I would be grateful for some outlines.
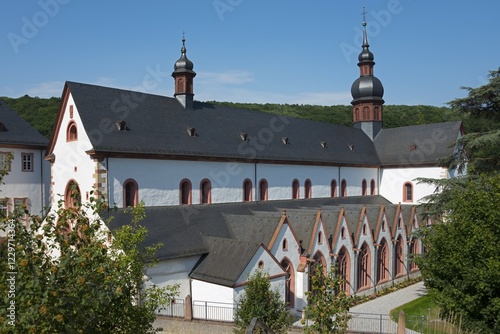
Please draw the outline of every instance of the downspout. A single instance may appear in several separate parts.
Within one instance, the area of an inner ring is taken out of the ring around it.
[[[107,191],[107,202],[109,206],[110,204],[110,182],[109,175],[110,177],[109,168],[109,158],[107,155],[106,160],[106,169],[107,175],[106,179],[107,187],[106,185]]]
[[[255,192],[254,196],[256,203],[259,199],[258,192],[259,191],[258,187],[257,178],[257,162],[255,162],[254,165],[254,178]]]
[[[43,150],[40,150],[40,177],[41,177],[40,181],[41,189],[40,193],[41,197],[41,215],[44,216],[45,214],[44,209],[45,211],[44,193],[45,187],[43,173]]]
[[[341,189],[342,189],[341,185],[341,181],[340,177],[341,175],[341,171],[340,173],[341,166],[339,166],[338,169],[338,182],[336,186],[337,187],[339,187],[338,197],[342,197]]]

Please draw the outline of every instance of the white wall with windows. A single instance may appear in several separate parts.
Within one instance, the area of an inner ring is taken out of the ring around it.
[[[48,162],[43,159],[45,151],[41,149],[29,148],[0,147],[0,164],[3,166],[6,162],[6,157],[8,153],[13,154],[13,159],[8,167],[8,173],[3,180],[4,184],[0,185],[0,210],[12,212],[17,205],[25,204],[30,214],[40,215],[45,208],[49,205],[50,175],[50,166]]]

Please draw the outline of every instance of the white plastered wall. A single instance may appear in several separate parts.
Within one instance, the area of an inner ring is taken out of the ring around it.
[[[59,131],[53,151],[55,156],[55,160],[51,167],[52,179],[53,184],[52,189],[53,196],[52,209],[57,209],[57,202],[64,197],[65,190],[67,185],[70,180],[76,181],[79,187],[82,198],[82,202],[85,202],[88,194],[93,190],[95,179],[93,176],[95,172],[96,164],[89,156],[86,151],[92,148],[87,132],[93,129],[84,129],[76,106],[71,95],[70,95],[66,104]],[[77,127],[78,135],[78,140],[67,142],[66,137],[67,127],[71,121],[74,121]],[[69,110],[71,105],[73,105],[73,118],[70,118],[70,114]]]
[[[12,153],[14,156],[10,170],[7,175],[3,178],[3,184],[0,185],[0,198],[8,198],[11,209],[14,207],[14,200],[17,198],[28,198],[28,208],[31,214],[40,215],[49,204],[50,164],[44,160],[45,151],[40,149],[14,148],[0,147],[0,152],[7,153]],[[31,172],[22,172],[22,153],[33,154],[33,159],[32,161],[33,167]]]
[[[341,179],[346,179],[348,186],[348,196],[361,195],[361,188],[362,180],[366,178],[369,189],[371,179],[377,180],[377,168],[358,168],[317,166],[242,163],[238,162],[217,162],[140,159],[128,159],[108,158],[107,163],[109,185],[110,203],[115,204],[119,207],[123,207],[123,184],[128,179],[133,179],[137,182],[139,189],[139,200],[143,200],[147,206],[179,205],[179,188],[181,180],[188,179],[192,184],[192,204],[200,204],[200,185],[202,180],[207,179],[211,181],[211,203],[241,202],[243,194],[243,183],[245,179],[251,179],[253,187],[253,200],[258,200],[258,186],[261,179],[266,179],[268,183],[268,200],[277,200],[292,199],[292,183],[295,178],[300,181],[300,198],[304,198],[304,184],[306,179],[312,180],[312,198],[325,197],[330,197],[331,193],[330,186],[333,179],[337,180],[337,188],[339,188]]]
[[[403,185],[407,182],[412,182],[414,191],[413,194],[413,203],[418,204],[422,198],[433,193],[435,189],[434,186],[423,184],[418,184],[415,179],[420,177],[425,178],[432,178],[439,179],[449,177],[446,169],[439,167],[418,167],[413,168],[384,168],[381,172],[380,194],[394,204],[403,202]]]

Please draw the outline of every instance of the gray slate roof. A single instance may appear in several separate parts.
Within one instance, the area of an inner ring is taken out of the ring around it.
[[[281,218],[282,210],[286,209],[292,226],[303,243],[303,247],[307,248],[318,208],[325,210],[331,210],[348,203],[361,208],[365,203],[390,205],[388,201],[379,195],[353,197],[254,202],[158,207],[149,207],[145,209],[146,217],[141,223],[149,232],[144,246],[163,243],[157,254],[158,260],[163,260],[194,256],[204,256],[193,273],[197,278],[228,286],[233,285],[261,242],[267,246]],[[108,224],[111,230],[130,223],[132,217],[121,209],[116,212],[112,211],[101,215],[104,220],[113,215],[114,219]]]
[[[72,82],[66,83],[72,95],[86,131],[89,132],[100,128],[102,120],[109,119],[113,123],[125,120],[128,131],[119,131],[117,126],[109,133],[104,133],[102,138],[91,138],[95,151],[119,154],[130,153],[134,154],[142,153],[173,157],[266,160],[301,163],[370,165],[381,165],[373,143],[360,129],[290,117],[280,117],[267,113],[246,110],[208,103],[195,102],[193,110],[185,110],[175,98],[140,93],[124,90]],[[249,138],[255,138],[249,142],[242,141],[241,133],[247,133]],[[196,128],[196,136],[189,136],[188,128]],[[288,137],[288,144],[283,143],[283,137]],[[325,149],[320,143],[326,142]],[[132,102],[129,108],[128,99]]]
[[[450,156],[453,152],[456,141],[461,129],[461,122],[446,122],[440,123],[410,126],[386,129],[382,129],[376,137],[374,141],[376,149],[381,161],[384,166],[420,165],[421,164],[435,165],[439,158]]]
[[[0,122],[5,127],[5,131],[0,131],[0,144],[13,145],[17,145],[38,146],[41,148],[45,148],[49,141],[44,137],[27,122],[23,119],[7,105],[4,101],[0,100]]]

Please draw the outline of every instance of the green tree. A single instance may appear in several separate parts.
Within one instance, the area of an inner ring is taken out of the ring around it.
[[[91,198],[89,205],[76,204],[76,208],[64,209],[61,201],[57,214],[41,218],[34,216],[28,218],[28,225],[24,217],[28,212],[15,212],[7,218],[0,221],[0,229],[7,233],[0,246],[0,258],[9,260],[2,260],[0,271],[1,304],[0,309],[0,333],[155,333],[152,323],[156,317],[155,312],[160,305],[167,303],[177,294],[178,286],[162,288],[154,286],[144,289],[144,266],[154,265],[154,254],[158,246],[146,247],[141,246],[148,231],[138,223],[142,211],[141,207],[135,209],[131,223],[116,231],[113,242],[109,243],[108,237],[98,216],[99,212],[106,208],[105,203]]]
[[[455,155],[444,161],[445,164],[451,167],[457,167],[462,170],[466,167],[469,174],[480,174],[486,172],[488,173],[500,170],[500,151],[498,148],[500,145],[500,68],[494,71],[490,71],[488,83],[477,88],[465,87],[462,88],[468,91],[468,96],[454,100],[448,103],[450,107],[460,113],[464,119],[466,133],[459,141],[460,148]]]
[[[325,275],[323,266],[320,264],[315,266],[312,278],[312,284],[311,291],[306,292],[307,300],[308,304],[306,308],[307,317],[314,323],[306,328],[308,333],[346,333],[350,317],[349,310],[350,299],[342,288],[342,278],[336,274],[333,265],[329,272]]]
[[[484,175],[476,179],[462,180],[460,186],[453,186],[448,189],[448,199],[442,202],[442,212],[446,213],[440,223],[423,230],[423,242],[427,251],[416,259],[430,294],[442,309],[445,316],[452,315],[458,316],[469,329],[483,333],[500,333],[500,254],[498,246],[500,242],[500,212],[497,207],[500,202],[500,174]]]
[[[287,327],[292,323],[292,318],[280,293],[276,290],[271,290],[269,276],[260,270],[256,270],[248,279],[243,294],[238,301],[236,310],[235,323],[236,327],[234,332],[239,333],[245,333],[248,326],[253,318],[256,317],[268,327],[276,333],[285,333]]]

